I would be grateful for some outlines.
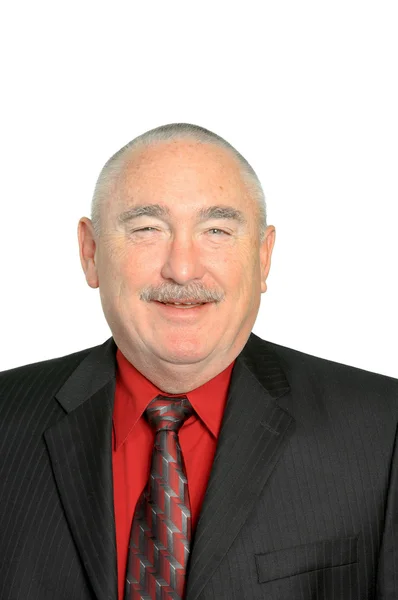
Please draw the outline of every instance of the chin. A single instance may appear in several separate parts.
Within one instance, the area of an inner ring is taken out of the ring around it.
[[[198,345],[198,341],[192,342],[188,342],[186,341],[171,345],[166,343],[161,349],[161,355],[162,359],[175,364],[189,364],[193,362],[198,362],[206,358],[209,353],[203,345]]]

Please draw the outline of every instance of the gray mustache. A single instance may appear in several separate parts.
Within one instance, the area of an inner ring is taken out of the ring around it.
[[[199,303],[206,302],[221,302],[224,298],[224,293],[217,290],[208,290],[197,284],[191,284],[187,286],[181,286],[174,284],[170,284],[159,287],[150,286],[141,292],[140,299],[147,302],[151,301],[166,302],[195,302]]]

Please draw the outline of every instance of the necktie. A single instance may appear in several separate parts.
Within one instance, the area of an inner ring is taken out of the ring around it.
[[[146,411],[147,420],[155,431],[155,437],[149,481],[137,504],[132,523],[124,600],[182,600],[184,592],[186,568],[189,555],[191,535],[191,516],[187,482],[180,446],[178,440],[178,432],[184,421],[193,414],[193,410],[186,396],[178,397],[157,396],[149,405]]]

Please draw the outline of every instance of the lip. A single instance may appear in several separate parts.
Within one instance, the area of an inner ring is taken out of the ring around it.
[[[155,301],[160,304],[171,305],[175,304],[179,306],[176,307],[179,308],[186,306],[188,308],[189,303],[195,307],[206,303],[201,302],[197,302],[194,300],[186,300],[183,302],[181,302],[177,300],[174,301],[166,302],[161,302]]]
[[[169,318],[180,320],[192,320],[205,313],[213,303],[209,302],[195,306],[188,307],[186,306],[175,306],[167,305],[161,302],[155,301],[151,301],[163,315]]]

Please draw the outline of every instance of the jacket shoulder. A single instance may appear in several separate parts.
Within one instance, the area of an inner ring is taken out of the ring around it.
[[[83,359],[93,350],[98,346],[85,349],[67,355],[16,367],[0,372],[0,398],[4,395],[9,396],[10,394],[14,397],[26,390],[37,386],[42,387],[51,388],[51,393],[55,394],[57,390]]]
[[[332,422],[336,431],[343,430],[356,431],[359,436],[366,431],[377,431],[380,436],[391,441],[398,426],[398,380],[394,378],[314,356],[297,350],[262,340],[257,337],[251,339],[250,348],[251,361],[256,367],[257,378],[261,380],[261,374],[268,369],[279,370],[288,382],[289,392],[278,398],[278,404],[299,422],[308,426],[308,431],[316,431],[320,424],[328,430]],[[267,380],[263,378],[263,385],[267,388]],[[271,367],[266,367],[267,361]]]
[[[290,364],[307,365],[315,369],[349,374],[350,373],[357,377],[373,378],[381,380],[388,380],[394,385],[398,385],[398,379],[388,376],[366,370],[327,359],[318,357],[304,352],[264,340],[259,340],[265,343],[276,354],[283,360]]]
[[[251,367],[253,371],[261,374],[267,362],[275,364],[283,373],[292,389],[297,390],[311,390],[331,396],[342,395],[352,392],[359,394],[364,398],[368,397],[377,398],[381,396],[390,399],[394,405],[398,405],[398,379],[383,375],[315,356],[262,339],[252,333],[244,350],[245,360]]]
[[[366,395],[373,395],[394,398],[398,404],[398,379],[358,368],[315,356],[271,342],[261,341],[267,345],[269,350],[277,356],[285,371],[288,380],[295,381],[306,379],[317,386],[332,388],[336,391],[342,390],[355,390]]]

